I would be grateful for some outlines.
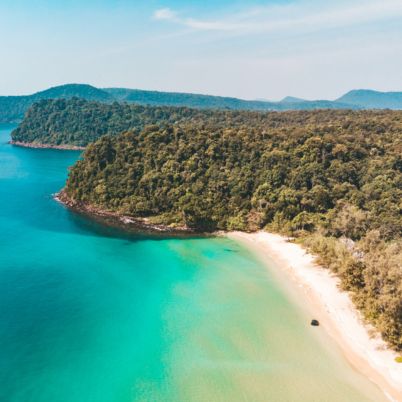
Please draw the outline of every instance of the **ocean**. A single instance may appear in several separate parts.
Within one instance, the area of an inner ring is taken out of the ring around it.
[[[99,224],[68,210],[51,196],[63,187],[70,166],[80,157],[80,152],[12,147],[8,142],[12,126],[2,125],[0,129],[0,402],[227,402],[286,402],[385,401],[382,392],[367,379],[352,368],[332,340],[325,337],[320,327],[312,327],[304,310],[289,297],[267,267],[244,247],[226,238],[165,239],[128,235]]]

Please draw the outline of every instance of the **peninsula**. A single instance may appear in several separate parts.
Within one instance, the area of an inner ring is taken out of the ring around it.
[[[402,223],[400,205],[402,194],[401,150],[402,116],[399,111],[365,112],[320,111],[275,113],[252,119],[246,113],[238,126],[207,124],[202,127],[188,122],[174,126],[150,126],[141,131],[130,131],[116,136],[104,136],[88,146],[83,156],[70,171],[69,178],[60,198],[68,204],[91,211],[146,220],[149,224],[202,232],[239,230],[249,232],[263,229],[295,236],[340,278],[342,288],[350,292],[352,299],[365,318],[374,325],[388,344],[397,351],[402,351],[402,333],[401,304],[402,296],[401,243]]]

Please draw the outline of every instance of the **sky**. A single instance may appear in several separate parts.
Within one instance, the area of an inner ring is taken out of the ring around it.
[[[256,99],[278,100],[288,95],[311,99],[335,99],[351,89],[368,88],[384,91],[402,91],[402,0],[267,0],[253,1],[206,0],[200,1],[180,0],[0,0],[0,95],[27,94],[53,86],[68,83],[86,83],[99,87],[123,87],[167,91],[188,92]]]

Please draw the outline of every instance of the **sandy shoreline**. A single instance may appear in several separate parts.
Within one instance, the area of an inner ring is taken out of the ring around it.
[[[301,246],[288,242],[285,237],[265,232],[250,233],[230,232],[227,236],[243,244],[255,253],[262,259],[273,261],[290,281],[292,285],[302,292],[310,311],[314,312],[314,318],[319,319],[321,325],[324,329],[338,344],[351,364],[359,371],[379,386],[391,401],[402,401],[402,364],[395,362],[396,353],[386,348],[385,343],[378,337],[371,338],[369,334],[370,328],[363,324],[359,313],[353,305],[347,293],[338,289],[339,280],[326,269],[318,266],[314,263],[314,257],[306,253]]]

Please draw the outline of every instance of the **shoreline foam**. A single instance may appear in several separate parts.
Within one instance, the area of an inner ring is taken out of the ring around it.
[[[383,340],[378,336],[371,336],[372,328],[368,325],[364,324],[360,314],[354,306],[348,294],[338,288],[339,280],[329,270],[319,266],[314,261],[314,256],[308,253],[299,245],[289,242],[287,238],[266,232],[247,233],[241,232],[230,232],[225,235],[243,244],[263,260],[272,260],[281,272],[298,291],[302,293],[310,311],[316,315],[325,331],[337,342],[348,361],[359,371],[380,387],[388,398],[393,401],[402,401],[402,365],[394,360],[397,354],[388,348]]]

